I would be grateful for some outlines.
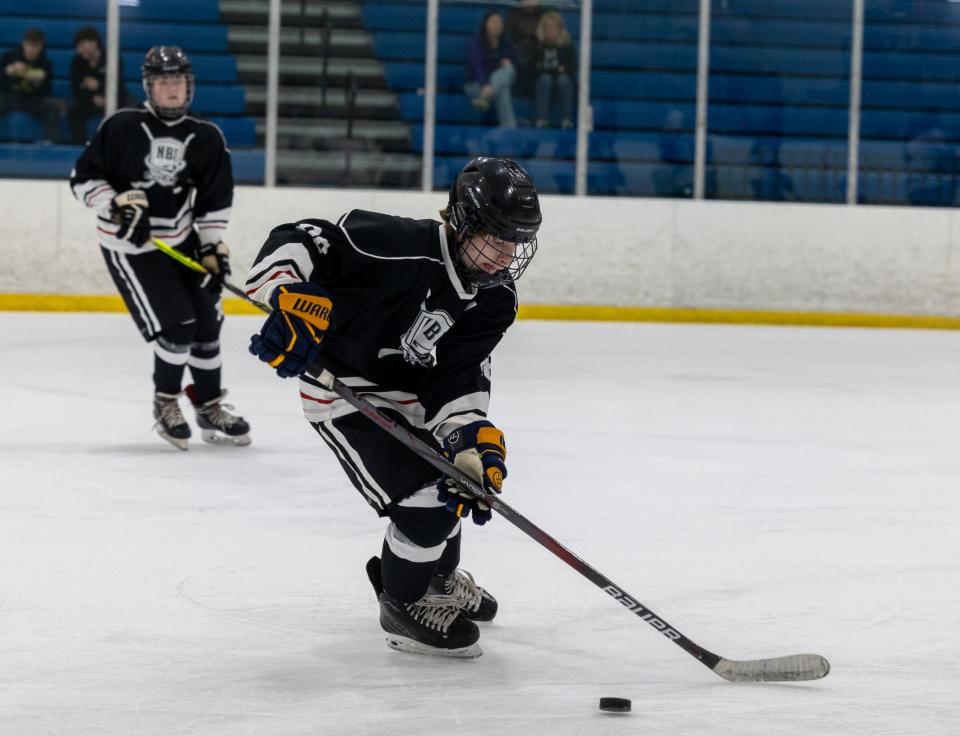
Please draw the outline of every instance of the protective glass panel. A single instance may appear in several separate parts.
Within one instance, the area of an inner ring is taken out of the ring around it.
[[[592,194],[670,197],[692,197],[698,25],[698,0],[595,0],[592,21],[591,102],[594,120],[589,147],[588,192]]]
[[[93,135],[104,115],[106,88],[106,2],[102,0],[33,0],[28,6],[11,0],[0,0],[0,47],[5,48],[0,85],[0,176],[67,179],[84,142]],[[221,18],[221,9],[230,5],[230,0],[130,0],[120,4],[120,40],[118,106],[140,105],[144,98],[140,67],[147,49],[160,43],[177,44],[186,52],[192,63],[196,81],[195,98],[190,111],[214,120],[222,129],[232,150],[235,178],[240,184],[263,181],[263,154],[257,147],[256,121],[247,108],[246,90],[238,73],[236,51],[231,41],[232,26],[226,14]],[[265,1],[239,4],[267,7]]]
[[[862,106],[859,157],[858,198],[860,202],[875,204],[907,204],[927,206],[951,206],[957,201],[958,168],[957,143],[960,138],[960,68],[957,63],[957,51],[960,46],[960,4],[953,2],[919,2],[867,0],[865,6]]]
[[[318,3],[305,0],[285,0],[282,4],[282,18],[277,153],[277,184],[361,187],[415,188],[420,186],[421,157],[411,143],[409,127],[402,118],[399,95],[390,86],[379,47],[382,38],[399,29],[383,23],[382,8],[396,7],[412,28],[399,34],[403,49],[422,63],[424,55],[424,3],[409,4],[386,2]],[[249,110],[257,116],[258,139],[263,141],[266,130],[266,20],[260,29],[231,24],[231,41],[235,48],[241,77],[247,82]],[[268,4],[265,0],[221,0],[222,14],[228,18],[228,8],[264,7]]]
[[[721,199],[743,199],[773,201],[845,202],[846,180],[852,3],[833,0],[806,0],[802,2],[771,2],[767,0],[713,0],[711,14],[706,196]]]
[[[573,2],[546,4],[528,0],[499,4],[483,4],[445,0],[440,3],[435,137],[434,188],[447,189],[463,165],[474,156],[485,155],[511,157],[527,168],[542,193],[573,193],[574,185],[576,138],[575,131],[578,11]],[[402,57],[403,34],[393,30],[378,43],[391,85],[400,95],[402,118],[411,125],[411,139],[415,147],[423,145],[423,98],[418,92],[423,80],[423,63]],[[401,8],[408,17],[410,5],[382,1],[379,12],[388,13],[394,30],[402,23]]]

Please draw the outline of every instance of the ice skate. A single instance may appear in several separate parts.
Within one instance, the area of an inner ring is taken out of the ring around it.
[[[455,598],[460,606],[462,615],[474,621],[487,622],[492,621],[498,612],[498,604],[495,598],[487,591],[476,583],[470,573],[463,570],[458,569],[447,575],[435,575],[431,582],[427,593],[449,595]]]
[[[197,402],[195,386],[191,385],[186,388],[186,392],[194,407],[197,421],[203,441],[213,444],[227,444],[241,446],[245,446],[251,443],[249,435],[249,424],[241,417],[232,414],[226,409],[233,409],[232,405],[221,403],[228,391],[223,390],[219,396],[202,403]]]
[[[414,603],[403,604],[382,591],[379,597],[381,626],[387,634],[387,645],[396,650],[409,653],[464,659],[474,659],[482,655],[482,650],[478,644],[479,630],[476,624],[463,616],[456,599],[452,596],[427,594]]]
[[[184,451],[188,450],[188,441],[191,435],[191,431],[183,415],[178,403],[179,394],[168,394],[156,391],[154,398],[153,414],[156,421],[154,428],[161,437],[177,448]]]
[[[454,596],[460,606],[462,615],[473,621],[488,622],[494,619],[498,610],[498,602],[488,591],[476,584],[472,575],[464,570],[458,569],[450,574],[438,574],[433,577],[427,592],[430,594]],[[374,557],[367,563],[367,573],[379,596],[380,562],[378,557]]]
[[[478,644],[479,630],[476,624],[462,615],[461,608],[455,596],[428,593],[414,603],[403,603],[394,599],[383,590],[379,578],[379,558],[372,558],[367,566],[367,571],[378,597],[380,608],[380,625],[387,634],[386,641],[391,648],[402,652],[451,658],[474,659],[482,655],[482,650]]]

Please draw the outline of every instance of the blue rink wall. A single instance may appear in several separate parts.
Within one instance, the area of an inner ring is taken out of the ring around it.
[[[944,209],[617,198],[543,196],[544,219],[537,258],[520,283],[521,318],[726,322],[960,328],[960,220],[954,210]],[[122,311],[95,242],[93,213],[74,200],[65,181],[4,180],[0,182],[0,216],[5,226],[0,273],[0,309]],[[436,218],[446,194],[396,191],[237,187],[228,235],[237,281],[248,268],[267,233],[276,224],[311,217],[334,220],[349,209],[368,209],[417,218]],[[242,301],[226,300],[228,312],[248,311]]]

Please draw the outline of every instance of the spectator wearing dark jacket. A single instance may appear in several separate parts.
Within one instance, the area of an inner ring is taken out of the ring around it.
[[[526,98],[532,98],[534,94],[534,82],[533,65],[538,43],[537,30],[540,19],[546,10],[540,6],[539,0],[520,0],[518,4],[509,10],[506,19],[506,36],[515,46],[520,62],[518,73],[518,78],[514,88],[517,95]]]
[[[577,61],[573,46],[562,15],[555,11],[549,11],[542,16],[537,29],[538,43],[534,59],[536,127],[548,127],[551,106],[555,99],[561,119],[561,127],[565,129],[572,128],[573,104],[574,95],[573,90],[574,71]]]
[[[104,115],[106,107],[106,56],[99,31],[91,25],[78,30],[74,36],[75,54],[71,62],[71,72],[70,79],[73,102],[68,111],[68,115],[74,143],[81,144],[85,143],[87,138],[85,130],[87,121]],[[122,65],[118,58],[117,108],[122,107],[127,99],[123,83]]]
[[[0,79],[0,114],[15,111],[25,112],[36,119],[43,127],[45,137],[52,142],[59,141],[58,121],[59,105],[52,95],[53,67],[45,52],[45,36],[38,28],[31,28],[26,31],[20,44],[6,53],[0,61],[0,67],[3,73]]]
[[[504,38],[504,19],[499,12],[491,11],[484,16],[478,32],[468,47],[466,61],[466,83],[464,88],[474,107],[480,110],[488,109],[491,103],[495,105],[500,126],[510,128],[517,127],[512,98],[512,88],[516,79],[519,60],[512,44]]]

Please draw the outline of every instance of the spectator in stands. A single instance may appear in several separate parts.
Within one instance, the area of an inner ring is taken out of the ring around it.
[[[536,127],[543,128],[549,125],[551,103],[556,99],[561,119],[561,128],[568,129],[573,128],[573,84],[576,55],[562,15],[554,10],[543,14],[537,29],[538,42],[534,59],[535,83]]]
[[[0,61],[3,73],[0,83],[0,114],[15,111],[25,112],[42,124],[45,138],[51,142],[59,142],[58,119],[60,104],[52,96],[53,67],[45,52],[45,36],[39,28],[31,28],[26,31],[20,44],[6,53]]]
[[[504,36],[504,19],[499,12],[491,11],[485,14],[477,34],[468,47],[466,61],[466,82],[464,89],[476,109],[486,111],[493,103],[496,108],[499,125],[506,128],[516,128],[516,121],[512,97],[512,88],[516,80],[518,59],[515,48]]]
[[[520,0],[519,4],[515,6],[509,11],[506,21],[506,35],[515,46],[520,62],[515,90],[517,95],[526,98],[532,98],[534,94],[534,80],[533,65],[538,43],[537,32],[538,24],[545,11],[540,5],[539,0]]]
[[[99,31],[91,26],[85,26],[77,31],[74,36],[75,55],[72,60],[70,77],[73,103],[67,112],[74,143],[81,144],[85,143],[87,138],[85,128],[89,119],[103,116],[106,108],[106,56]],[[122,62],[118,58],[117,108],[122,107],[126,102],[127,95],[122,82]]]

